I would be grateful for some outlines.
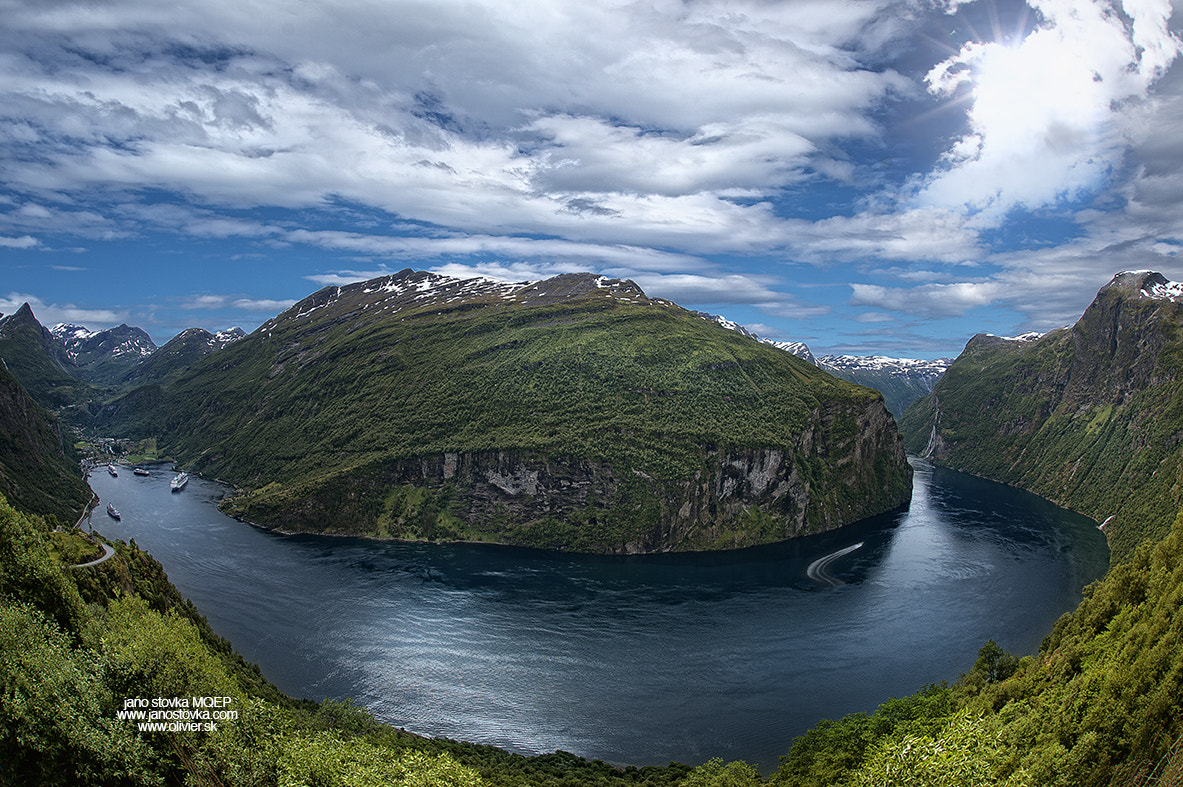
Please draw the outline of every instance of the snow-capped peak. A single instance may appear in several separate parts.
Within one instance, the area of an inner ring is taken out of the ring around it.
[[[1034,341],[1042,337],[1044,334],[1032,331],[1033,332],[1027,332],[1013,337],[999,336],[992,334],[984,334],[988,336],[1006,341],[1015,342],[1027,342]]]
[[[66,323],[60,323],[50,328],[51,335],[60,342],[64,342],[70,340],[81,341],[95,336],[98,332],[90,331],[84,327]]]
[[[1138,271],[1124,271],[1117,273],[1108,285],[1101,289],[1116,288],[1128,293],[1142,298],[1168,300],[1178,302],[1183,300],[1183,283],[1172,282],[1167,279],[1159,272],[1147,270]]]

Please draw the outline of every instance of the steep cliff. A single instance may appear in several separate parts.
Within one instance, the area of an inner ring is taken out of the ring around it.
[[[64,446],[60,423],[33,400],[4,364],[0,364],[0,492],[16,509],[39,515],[53,515],[61,524],[73,524],[82,513],[90,497],[90,490],[82,479],[76,458],[71,455],[72,450]]]
[[[1183,484],[1183,358],[1183,307],[1180,288],[1154,272],[1122,272],[1103,288],[1075,325],[1038,337],[1003,338],[984,335],[974,336],[928,397],[911,405],[900,422],[908,449],[943,464],[1022,486],[1104,522],[1115,558],[1122,559],[1141,541],[1164,537],[1180,505],[1180,489]]]
[[[859,405],[829,405],[790,447],[698,447],[699,466],[685,476],[657,478],[630,464],[595,458],[519,450],[453,452],[378,462],[292,488],[275,483],[229,501],[228,512],[252,522],[290,532],[319,532],[417,540],[476,540],[576,551],[635,553],[693,549],[726,549],[776,541],[835,528],[906,502],[909,494],[900,486],[902,450],[887,412],[875,401]],[[857,422],[857,432],[841,437],[826,427],[839,417]]]
[[[242,340],[195,364],[152,396],[131,397],[111,409],[125,426],[158,435],[164,446],[194,468],[240,486],[235,512],[246,519],[287,530],[368,534],[404,538],[485,540],[567,549],[628,552],[742,546],[831,528],[897,507],[910,497],[910,473],[894,424],[878,393],[836,379],[801,360],[662,300],[648,298],[634,283],[577,273],[531,284],[506,284],[405,271],[397,275],[317,292]]]

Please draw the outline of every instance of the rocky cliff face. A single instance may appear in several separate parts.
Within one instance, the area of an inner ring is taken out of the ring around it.
[[[1021,486],[1105,522],[1115,556],[1122,557],[1139,541],[1164,534],[1181,502],[1183,455],[1183,307],[1180,288],[1154,272],[1122,272],[1103,288],[1075,325],[1043,336],[1006,339],[984,335],[974,337],[931,393],[908,409],[900,423],[908,449],[944,464]],[[1126,500],[1125,490],[1137,486],[1145,491],[1136,501]]]
[[[231,501],[227,511],[250,521],[288,532],[320,532],[418,540],[478,540],[554,549],[628,554],[740,547],[783,540],[830,529],[906,504],[911,490],[903,448],[891,418],[879,400],[857,407],[825,407],[813,413],[814,425],[798,434],[794,452],[774,447],[753,448],[701,446],[701,467],[685,479],[658,479],[638,469],[577,457],[517,451],[450,452],[380,463],[292,493],[267,488]],[[832,428],[837,420],[851,421],[855,429],[842,437]]]

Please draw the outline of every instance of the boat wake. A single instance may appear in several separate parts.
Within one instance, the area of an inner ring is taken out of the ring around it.
[[[811,563],[807,569],[807,575],[812,580],[835,587],[845,583],[830,574],[827,569],[833,561],[862,547],[864,542],[860,542],[827,555]]]

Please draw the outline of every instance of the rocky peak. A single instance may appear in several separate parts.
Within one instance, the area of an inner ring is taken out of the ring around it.
[[[16,312],[0,320],[0,332],[9,337],[23,336],[28,337],[34,337],[52,351],[56,345],[56,341],[50,331],[39,322],[35,316],[29,303],[25,302]],[[49,353],[56,358],[56,353]]]
[[[35,325],[39,331],[43,328],[36,318],[29,303],[25,301],[16,312],[0,320],[0,324],[7,326],[28,325]]]
[[[219,348],[230,344],[246,336],[245,331],[241,328],[236,326],[229,329],[219,331],[213,335],[213,339]]]
[[[60,331],[56,328],[52,333],[63,345],[69,357],[76,362],[82,364],[94,364],[113,358],[123,358],[129,360],[142,358],[152,354],[157,348],[147,333],[139,328],[122,324],[116,327],[101,331],[91,332],[77,326],[67,326],[74,330]]]
[[[818,360],[813,354],[805,342],[783,341],[778,341],[763,339],[763,342],[794,355],[816,366],[820,366]]]
[[[649,300],[640,287],[630,280],[614,279],[589,273],[569,273],[560,275],[528,285],[520,290],[517,297],[529,303],[535,304],[560,301],[603,293],[630,300],[637,299],[644,301]]]
[[[1172,338],[1176,326],[1183,318],[1178,303],[1183,300],[1183,287],[1152,271],[1120,272],[1102,289],[1072,329],[1074,352],[1070,379],[1066,393],[1068,400],[1099,401],[1104,397],[1113,402],[1125,402],[1132,393],[1145,388],[1155,375],[1160,351]]]
[[[1183,300],[1183,284],[1169,281],[1160,273],[1153,271],[1124,271],[1116,274],[1113,279],[1099,291],[1098,297],[1109,291],[1116,291],[1131,297],[1168,300],[1177,302]]]
[[[1042,337],[1042,335],[1034,332],[1030,332],[1013,337],[1005,337],[987,333],[976,334],[968,341],[963,351],[967,353],[977,350],[990,350],[1003,348],[1010,349],[1018,349]]]

